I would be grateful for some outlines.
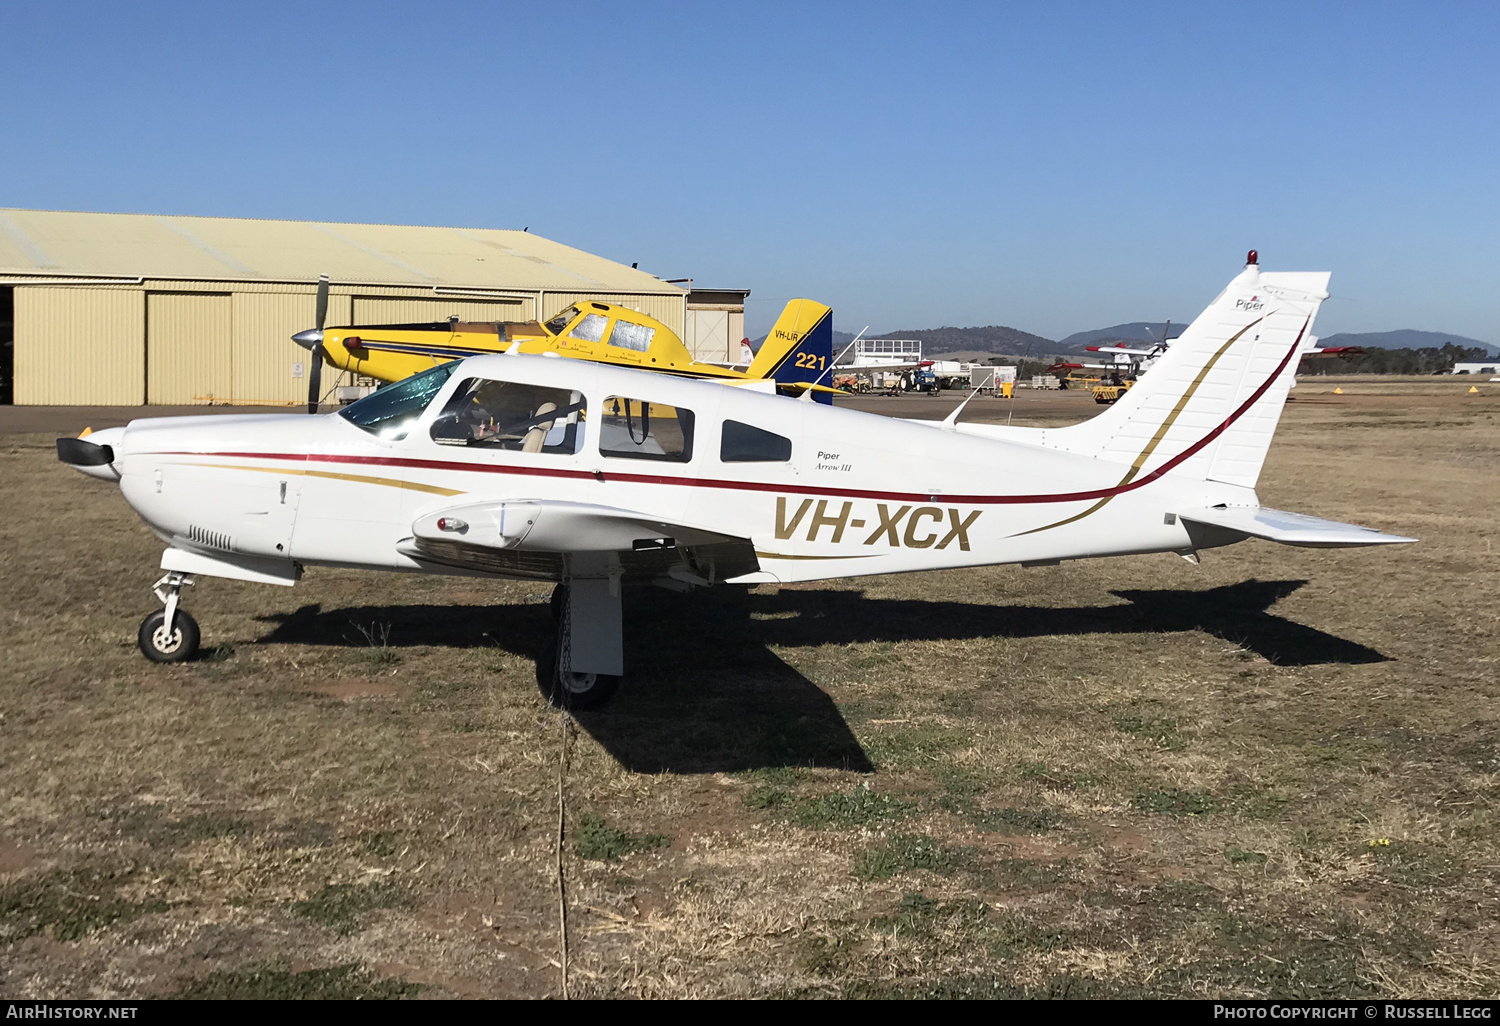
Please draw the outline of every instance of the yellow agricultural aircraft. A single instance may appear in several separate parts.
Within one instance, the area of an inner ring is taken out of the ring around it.
[[[798,393],[812,387],[818,400],[829,403],[833,391],[824,380],[833,363],[831,308],[806,298],[789,301],[760,350],[746,366],[697,361],[670,327],[636,310],[600,301],[578,301],[542,324],[447,322],[324,329],[328,283],[326,277],[319,282],[317,315],[319,326],[291,337],[314,355],[308,394],[309,412],[316,412],[321,396],[322,364],[389,383],[401,380],[448,361],[501,352],[548,354],[742,385],[773,382],[776,390]]]

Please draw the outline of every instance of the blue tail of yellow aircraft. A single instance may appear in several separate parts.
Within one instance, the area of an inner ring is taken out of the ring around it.
[[[798,298],[789,301],[767,337],[746,374],[750,377],[773,378],[781,385],[801,383],[830,385],[833,361],[832,308],[811,300]],[[814,395],[817,401],[827,404],[833,400],[829,392],[819,391]]]

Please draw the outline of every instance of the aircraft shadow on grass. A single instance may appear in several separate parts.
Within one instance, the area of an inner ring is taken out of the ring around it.
[[[574,714],[581,725],[626,767],[638,772],[729,772],[776,766],[823,766],[869,772],[873,765],[830,697],[774,654],[773,648],[837,644],[1204,631],[1283,666],[1382,662],[1388,658],[1376,650],[1272,614],[1268,608],[1307,582],[1251,580],[1210,590],[1123,590],[1112,593],[1127,602],[1110,606],[1051,607],[869,598],[857,590],[780,590],[772,595],[731,588],[683,596],[647,588],[626,593],[626,682],[608,709]],[[369,644],[364,632],[388,623],[391,643],[463,648],[492,646],[534,661],[550,641],[552,622],[545,604],[403,605],[348,607],[325,611],[316,605],[260,618],[275,625],[262,642],[357,647]]]

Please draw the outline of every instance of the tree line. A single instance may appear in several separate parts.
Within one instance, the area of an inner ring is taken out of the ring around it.
[[[1500,358],[1491,357],[1486,349],[1478,347],[1465,347],[1447,343],[1440,347],[1387,349],[1371,347],[1366,349],[1363,355],[1313,359],[1303,364],[1302,373],[1423,375],[1451,372],[1456,362],[1494,361],[1500,366]]]

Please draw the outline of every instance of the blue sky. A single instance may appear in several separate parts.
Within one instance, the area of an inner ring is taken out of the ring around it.
[[[0,206],[530,228],[543,235],[673,278],[752,289],[749,330],[763,333],[786,298],[805,294],[833,305],[840,330],[1002,323],[1051,337],[1115,322],[1195,316],[1257,247],[1265,269],[1333,271],[1319,333],[1420,327],[1500,342],[1500,5],[1489,3],[586,4],[38,4],[4,3],[5,59],[0,62]]]

